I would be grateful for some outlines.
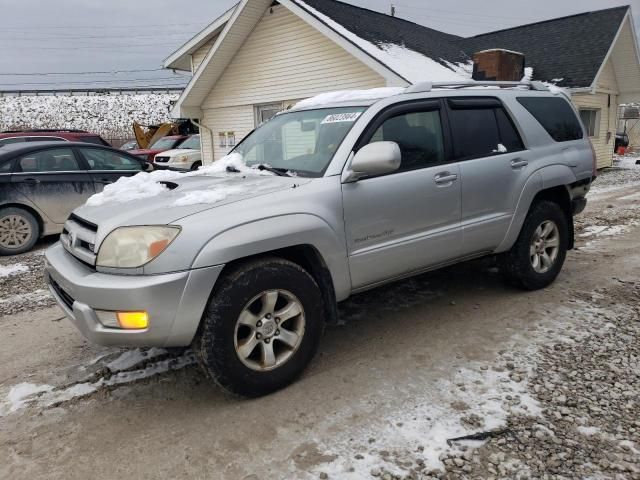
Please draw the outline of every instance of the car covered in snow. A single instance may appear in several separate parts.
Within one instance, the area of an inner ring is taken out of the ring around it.
[[[536,83],[479,83],[433,84],[429,82],[408,87],[328,94],[305,101],[271,119],[249,134],[227,157],[195,172],[156,171],[120,180],[89,200],[67,220],[59,243],[46,251],[46,276],[51,291],[64,312],[89,340],[104,345],[193,347],[202,368],[223,388],[245,396],[261,396],[290,384],[313,358],[325,325],[338,322],[337,303],[357,293],[430,270],[484,256],[495,255],[506,278],[523,289],[534,290],[549,286],[557,277],[574,242],[573,217],[582,211],[595,173],[595,154],[579,117],[565,93]]]
[[[163,152],[155,156],[153,164],[155,169],[196,170],[202,166],[201,148],[200,141],[200,135],[193,135],[179,145],[179,148]]]
[[[66,220],[71,212],[97,192],[101,192],[104,186],[116,182],[119,178],[150,170],[151,165],[136,157],[110,147],[74,142],[44,141],[13,144],[0,148],[0,255],[12,255],[30,250],[41,236],[61,233]]]

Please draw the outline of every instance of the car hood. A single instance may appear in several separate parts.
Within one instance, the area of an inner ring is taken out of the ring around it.
[[[144,155],[157,154],[165,151],[166,150],[158,149],[133,149],[135,150],[130,150],[127,152],[133,155]]]
[[[188,216],[207,210],[241,201],[245,201],[278,191],[296,188],[312,180],[293,177],[261,176],[255,175],[228,174],[217,176],[190,176],[164,183],[169,187],[157,195],[126,201],[109,202],[95,206],[84,205],[75,210],[74,214],[82,219],[98,226],[98,242],[114,229],[121,226],[148,225],[159,225],[170,224]]]
[[[161,152],[162,156],[169,157],[188,154],[191,155],[196,154],[200,154],[200,150],[190,149],[174,149],[170,150]]]

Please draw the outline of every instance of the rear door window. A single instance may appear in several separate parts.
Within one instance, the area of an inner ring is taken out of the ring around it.
[[[528,110],[556,142],[564,142],[582,139],[584,134],[580,121],[566,99],[558,97],[519,97],[517,100],[524,108]]]
[[[56,148],[29,153],[19,158],[18,163],[18,171],[29,173],[54,172],[63,172],[76,171],[80,170],[78,162],[72,150],[68,148]]]
[[[97,170],[138,171],[142,171],[142,166],[140,161],[112,150],[95,148],[82,148],[81,146],[80,151],[87,161],[90,170]]]
[[[523,143],[513,123],[499,101],[495,99],[468,98],[448,99],[453,145],[453,155],[455,160],[463,160],[486,157],[523,150]]]

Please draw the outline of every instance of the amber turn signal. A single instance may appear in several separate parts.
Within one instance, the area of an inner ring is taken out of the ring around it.
[[[122,329],[135,330],[142,330],[148,328],[149,321],[147,312],[117,312],[118,323]]]

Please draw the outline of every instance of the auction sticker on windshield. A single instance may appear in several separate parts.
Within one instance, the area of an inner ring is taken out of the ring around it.
[[[362,112],[349,112],[345,113],[333,114],[327,116],[320,124],[326,124],[348,122],[354,122],[361,116]]]

